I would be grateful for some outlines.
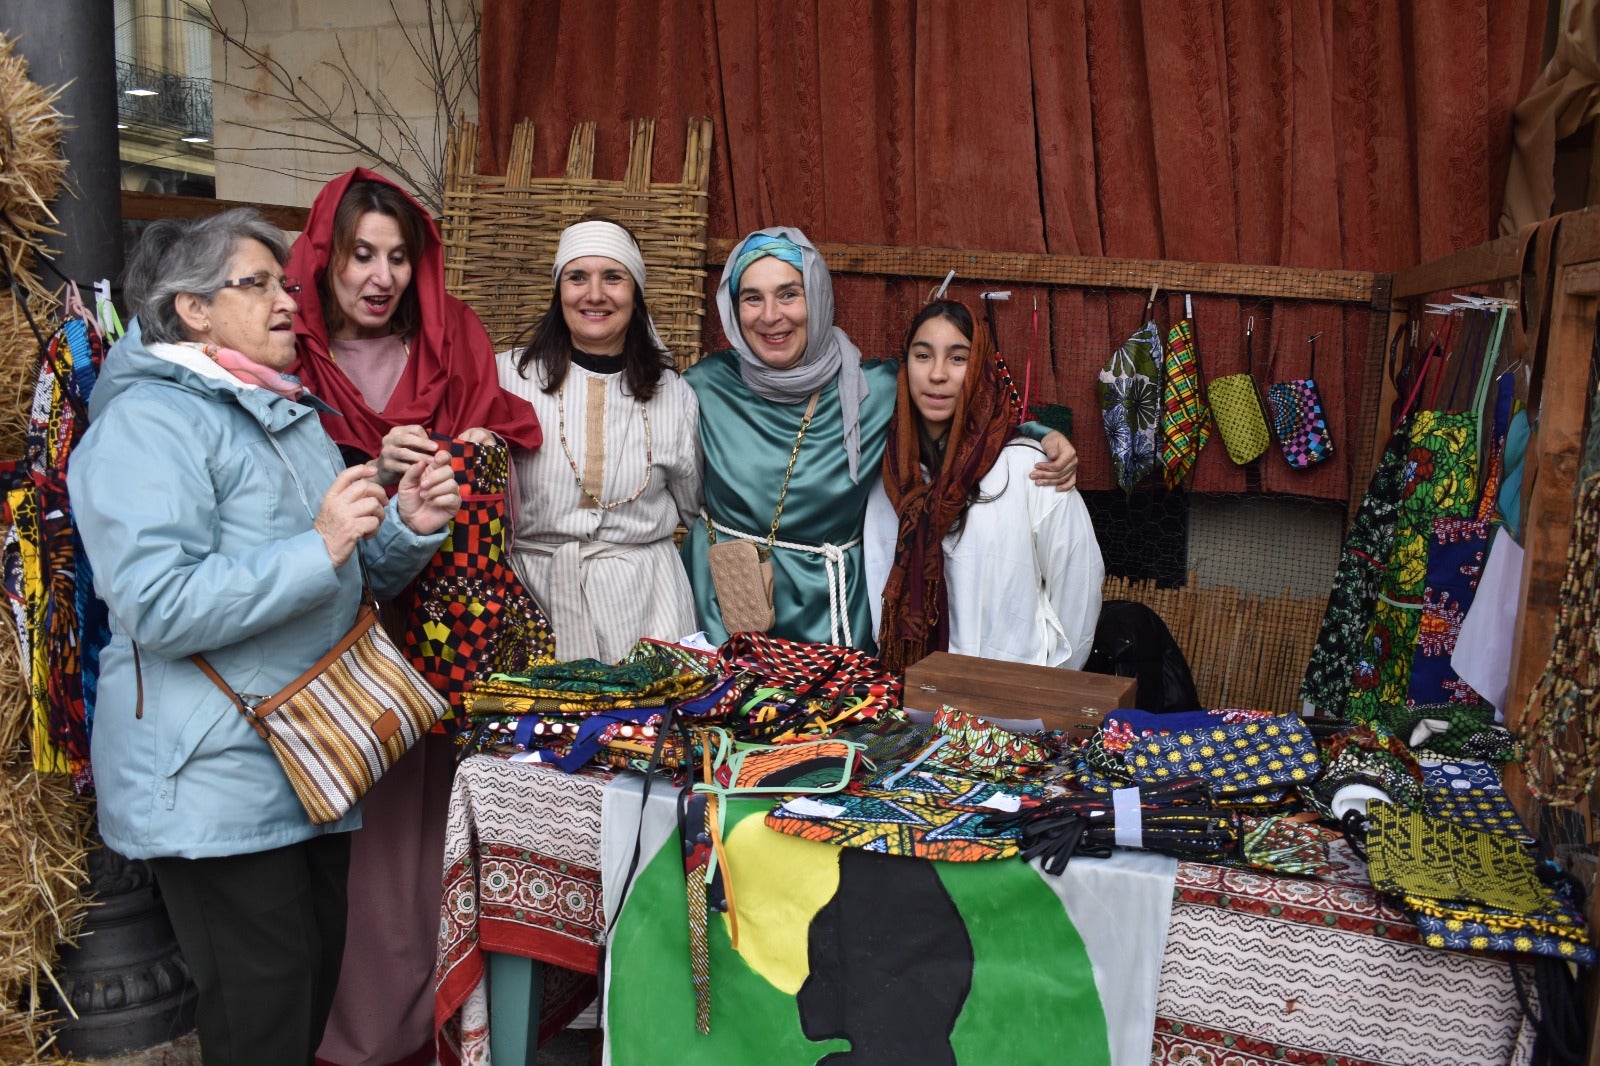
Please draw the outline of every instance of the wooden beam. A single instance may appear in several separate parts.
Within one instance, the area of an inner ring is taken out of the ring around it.
[[[1520,271],[1521,237],[1511,236],[1481,245],[1414,267],[1398,271],[1394,275],[1392,297],[1397,300],[1514,279]]]
[[[203,218],[237,207],[247,207],[256,209],[271,222],[286,231],[298,232],[304,229],[309,210],[305,208],[221,200],[199,197],[144,193],[124,190],[121,194],[121,213],[125,220],[151,221],[168,218]]]
[[[962,278],[1105,289],[1147,290],[1153,284],[1170,291],[1353,303],[1372,305],[1379,276],[1371,272],[1270,266],[1185,262],[984,251],[928,247],[824,243],[816,246],[832,272],[846,274],[881,274],[941,280],[951,268]],[[707,267],[722,265],[739,241],[719,238],[707,241]]]

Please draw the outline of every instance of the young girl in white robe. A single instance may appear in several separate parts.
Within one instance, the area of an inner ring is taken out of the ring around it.
[[[885,454],[882,480],[869,498],[864,539],[866,573],[881,655],[892,669],[902,670],[936,650],[1003,660],[1081,669],[1089,656],[1101,601],[1103,563],[1087,510],[1077,491],[1062,493],[1034,484],[1027,475],[1039,458],[1039,446],[1017,434],[1020,404],[986,327],[975,328],[971,313],[959,302],[939,299],[923,309],[911,324],[899,373],[897,410]]]

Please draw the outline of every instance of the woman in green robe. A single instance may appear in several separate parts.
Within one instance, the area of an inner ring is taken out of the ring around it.
[[[833,322],[833,290],[828,270],[811,242],[797,228],[775,227],[751,233],[728,258],[716,296],[722,327],[734,347],[708,355],[684,375],[698,396],[706,507],[685,538],[682,554],[693,591],[697,620],[713,643],[727,639],[707,559],[712,540],[745,539],[770,552],[773,574],[774,636],[876,649],[863,573],[861,539],[867,499],[874,479],[881,478],[882,458],[895,403],[897,366],[893,361],[862,362],[860,351]],[[1033,479],[1065,489],[1075,483],[1077,456],[1066,438],[1052,431],[1043,441],[1050,458],[1036,468]]]

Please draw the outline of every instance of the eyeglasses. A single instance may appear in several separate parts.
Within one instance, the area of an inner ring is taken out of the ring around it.
[[[279,277],[263,271],[252,275],[234,279],[225,280],[221,283],[220,288],[260,289],[262,295],[271,296],[275,287],[287,295],[294,296],[302,290],[297,280],[287,277]]]

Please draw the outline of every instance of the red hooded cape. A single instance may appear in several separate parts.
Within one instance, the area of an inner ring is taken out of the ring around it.
[[[419,425],[436,434],[452,436],[474,427],[484,427],[511,443],[532,449],[543,442],[539,423],[530,403],[499,388],[494,346],[479,318],[465,303],[445,293],[442,244],[432,218],[401,189],[423,222],[424,246],[414,268],[411,284],[419,299],[421,329],[410,341],[410,356],[384,412],[373,412],[358,389],[333,360],[318,289],[332,258],[334,212],[350,184],[359,179],[399,187],[382,175],[359,167],[327,184],[313,203],[304,232],[293,244],[286,274],[302,282],[294,323],[298,361],[289,369],[316,395],[341,413],[321,415],[326,432],[337,442],[376,457],[385,434],[396,425]]]

